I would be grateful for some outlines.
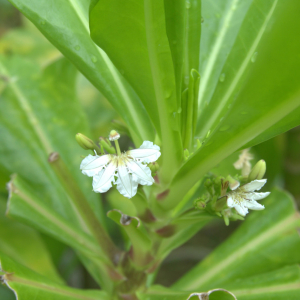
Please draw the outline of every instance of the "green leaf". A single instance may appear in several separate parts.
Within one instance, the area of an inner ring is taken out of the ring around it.
[[[5,217],[5,210],[6,208],[4,199],[0,199],[0,252],[9,256],[17,262],[29,267],[36,272],[58,283],[63,283],[52,262],[47,249],[38,233],[29,227]],[[36,253],[38,253],[38,258],[36,254]]]
[[[226,285],[226,289],[233,293],[239,300],[265,300],[263,299],[274,300],[281,299],[298,300],[300,289],[300,270],[298,265],[287,266],[287,267],[270,272],[253,276],[243,280],[237,280],[232,284],[232,288]],[[145,294],[139,293],[139,299],[144,300],[148,299],[149,300],[163,299],[168,300],[186,300],[191,293],[195,293],[195,291],[184,292],[172,289],[168,289],[161,286],[152,286]],[[234,298],[222,292],[215,292],[210,295],[210,300],[231,300]],[[194,297],[190,299],[197,299]],[[201,292],[198,289],[197,292]]]
[[[68,287],[64,285],[60,285],[38,274],[26,267],[3,255],[1,255],[1,269],[7,273],[2,277],[7,286],[12,289],[19,300],[30,300],[38,297],[40,299],[46,300],[50,299],[65,300],[72,300],[76,299],[85,300],[107,300],[109,299],[105,292],[94,290],[85,290],[85,291]]]
[[[246,14],[253,0],[245,0],[241,1],[233,0],[207,0],[202,2],[202,14],[203,20],[201,38],[200,69],[201,79],[199,94],[199,106],[200,112],[210,100],[219,81],[225,63],[229,53],[231,51]]]
[[[171,186],[169,195],[162,204],[164,208],[168,209],[180,200],[199,178],[232,153],[241,148],[250,146],[268,139],[299,124],[300,104],[300,91],[297,79],[300,75],[300,62],[297,55],[300,45],[300,41],[294,39],[295,29],[299,27],[300,21],[296,16],[295,9],[286,2],[278,1],[254,1],[248,11],[232,50],[225,63],[223,71],[226,75],[224,82],[218,82],[212,98],[200,116],[202,137],[210,132],[204,144],[187,162],[179,171],[175,177]],[[300,3],[295,0],[295,5],[300,8]]]
[[[1,117],[0,126],[0,132],[3,143],[1,148],[0,163],[4,170],[11,173],[16,172],[25,182],[25,191],[29,185],[33,200],[29,203],[17,197],[16,206],[13,198],[10,204],[9,212],[24,221],[29,222],[33,226],[86,253],[84,245],[78,246],[76,230],[86,238],[90,239],[90,233],[80,214],[72,203],[71,196],[67,194],[62,185],[47,162],[49,153],[57,150],[66,163],[73,176],[69,179],[81,189],[98,218],[102,220],[102,212],[101,203],[96,194],[92,192],[90,179],[82,175],[79,169],[82,151],[77,145],[74,137],[77,132],[82,132],[89,136],[87,121],[75,95],[75,86],[76,70],[65,60],[59,61],[48,67],[42,75],[37,66],[17,57],[7,59],[0,58],[0,72],[8,77],[5,88],[1,95],[0,113]],[[65,237],[61,234],[60,223],[51,225],[53,216],[72,229],[72,237]],[[96,278],[98,282],[110,283],[107,278],[99,276],[99,267],[94,263],[94,274],[98,274]],[[50,219],[45,223],[44,216],[48,211]],[[98,252],[100,248],[96,247],[93,251]]]
[[[132,135],[136,144],[141,144],[143,140],[148,139],[153,140],[153,131],[151,123],[143,106],[138,97],[131,87],[117,70],[104,52],[96,46],[90,37],[88,25],[89,1],[81,0],[69,1],[49,0],[11,0],[10,2],[15,6],[29,19],[34,23],[37,27],[66,57],[72,61],[76,66],[103,94],[111,103],[116,110],[123,118],[128,125]],[[55,8],[55,13],[52,12]]]
[[[164,168],[161,175],[163,181],[168,181],[174,172],[181,160],[182,152],[180,147],[179,122],[178,110],[180,106],[179,99],[176,99],[175,86],[174,69],[171,52],[165,26],[164,3],[161,1],[146,1],[143,3],[137,0],[127,2],[115,0],[110,2],[105,0],[97,3],[92,10],[90,16],[90,21],[91,35],[93,39],[108,55],[120,70],[123,70],[125,76],[140,96],[147,111],[156,127],[158,134],[162,137],[163,151],[162,157]],[[168,172],[169,178],[164,173]],[[114,18],[117,13],[118,18]]]
[[[48,205],[45,198],[39,198],[35,190],[25,182],[15,177],[9,184],[10,195],[7,212],[8,216],[11,216],[61,241],[72,247],[76,250],[78,255],[97,282],[101,284],[102,288],[110,288],[111,282],[109,277],[108,279],[105,271],[108,267],[106,259],[103,255],[102,251],[90,235],[83,231],[79,224],[76,225],[67,220]]]
[[[66,61],[62,60],[47,68],[42,78],[36,79],[41,75],[40,70],[35,65],[16,57],[8,59],[0,59],[0,72],[8,78],[5,89],[1,95],[0,113],[1,117],[0,126],[0,131],[3,143],[1,148],[0,163],[4,169],[11,173],[17,173],[36,188],[36,192],[58,212],[67,219],[77,225],[79,220],[72,208],[70,211],[70,203],[62,187],[47,162],[48,156],[53,150],[59,152],[73,174],[76,181],[87,197],[95,211],[101,216],[101,206],[97,197],[91,190],[90,181],[81,174],[79,168],[82,151],[77,145],[74,137],[77,132],[82,132],[89,135],[86,118],[75,96],[74,87],[76,73],[73,67]],[[64,77],[62,81],[60,76]]]
[[[158,116],[158,110],[155,98],[153,82],[151,74],[151,70],[148,55],[145,27],[144,5],[141,1],[131,0],[133,1],[102,0],[93,6],[90,15],[90,24],[91,36],[97,45],[107,53],[109,57],[132,86],[140,97],[158,132],[160,132],[160,124]]]
[[[204,260],[196,266],[179,280],[174,286],[175,289],[191,291],[205,290],[219,287],[239,289],[239,281],[249,277],[273,271],[286,266],[296,264],[300,262],[300,253],[298,250],[300,246],[300,241],[298,233],[296,229],[300,223],[298,211],[296,212],[293,200],[287,193],[274,189],[271,194],[263,203],[265,206],[265,210],[257,212],[251,212],[250,214],[236,232]]]

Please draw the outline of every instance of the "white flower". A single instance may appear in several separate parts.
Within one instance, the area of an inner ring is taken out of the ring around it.
[[[137,192],[137,188],[138,184],[145,185],[151,185],[155,182],[151,175],[151,170],[144,163],[148,163],[156,161],[161,156],[160,147],[148,141],[144,141],[140,148],[128,151],[124,153],[116,155],[110,154],[100,156],[96,155],[89,155],[85,158],[83,160],[80,166],[82,173],[93,178],[93,190],[99,193],[103,193],[107,191],[112,187],[112,183],[116,184],[119,192],[127,198],[132,198]]]
[[[260,210],[264,209],[264,206],[255,201],[260,200],[268,196],[270,192],[261,193],[253,192],[261,189],[267,181],[265,178],[261,180],[256,180],[252,181],[233,190],[227,193],[227,206],[231,208],[235,208],[235,209],[240,215],[244,216],[248,213],[248,209],[256,210]]]
[[[233,164],[236,169],[242,169],[242,175],[245,176],[249,175],[249,174],[251,170],[251,165],[250,160],[254,159],[253,158],[253,155],[249,152],[249,148],[242,150],[241,154],[239,155],[239,159]]]

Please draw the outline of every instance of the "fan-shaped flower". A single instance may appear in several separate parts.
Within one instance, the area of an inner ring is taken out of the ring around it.
[[[151,171],[148,166],[144,164],[156,161],[161,154],[160,151],[160,147],[149,141],[144,141],[140,148],[121,153],[117,139],[120,137],[112,133],[110,139],[115,141],[117,150],[117,155],[109,154],[98,156],[89,155],[85,158],[83,160],[80,166],[82,173],[93,178],[93,190],[99,193],[103,193],[107,191],[111,188],[113,183],[117,185],[118,191],[127,198],[132,198],[137,192],[138,184],[145,185],[151,185],[155,182],[151,175]]]
[[[248,209],[256,210],[260,210],[264,209],[264,206],[258,203],[257,200],[260,200],[268,196],[270,192],[261,193],[253,192],[261,189],[267,181],[265,178],[261,180],[256,180],[252,181],[233,190],[227,193],[227,206],[231,208],[235,208],[235,209],[241,216],[245,216],[248,212]]]

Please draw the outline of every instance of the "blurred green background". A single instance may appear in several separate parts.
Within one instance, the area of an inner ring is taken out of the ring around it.
[[[0,0],[0,55],[6,57],[20,56],[23,60],[28,60],[43,69],[62,57],[61,53],[48,42],[29,21],[24,18],[7,0]],[[254,153],[253,166],[258,159],[264,159],[267,164],[268,189],[275,185],[286,189],[296,198],[298,205],[300,201],[300,128],[298,127],[252,148],[250,152]],[[213,249],[229,236],[234,229],[238,226],[239,222],[231,223],[229,227],[224,226],[223,222],[219,221],[209,225],[184,245],[172,252],[166,260],[157,275],[156,282],[168,286],[175,282],[179,277],[207,255]],[[86,113],[92,133],[92,138],[96,140],[100,136],[107,136],[109,132],[114,126],[112,121],[122,122],[120,118],[112,108],[108,102],[82,75],[78,73],[77,80],[77,93],[82,109]],[[71,286],[83,288],[97,287],[95,283],[81,264],[79,260],[71,249],[49,237],[43,235],[44,241],[51,253],[53,260],[62,276]],[[9,181],[10,174],[4,169],[0,170],[1,217],[4,213],[7,192],[4,185]],[[239,153],[235,153],[224,162],[216,168],[216,172],[226,176],[229,169],[234,174],[238,172],[231,166],[238,157]],[[14,299],[13,294],[4,287],[0,286],[0,295],[4,295],[4,299]],[[5,88],[6,78],[0,72],[0,102],[2,92]],[[98,201],[103,201],[105,207],[109,207],[109,197],[103,197]],[[123,146],[129,143],[129,139],[123,138]],[[9,223],[0,223],[0,226],[9,226]],[[74,138],[74,147],[78,147],[76,143]],[[18,147],[17,143],[11,147]],[[120,233],[116,232],[116,239]]]

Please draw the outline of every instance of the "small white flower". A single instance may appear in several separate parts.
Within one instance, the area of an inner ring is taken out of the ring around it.
[[[103,193],[107,191],[112,187],[112,183],[116,184],[119,192],[127,198],[132,198],[137,192],[137,188],[138,184],[145,185],[151,185],[155,182],[151,175],[151,171],[145,163],[155,162],[160,156],[160,147],[149,141],[144,141],[140,148],[128,151],[124,153],[116,155],[110,154],[100,156],[96,155],[89,155],[85,158],[83,160],[80,166],[82,173],[90,177],[93,177],[93,190],[99,193]]]
[[[251,165],[250,160],[254,159],[253,158],[253,155],[249,152],[249,148],[242,150],[241,154],[239,155],[239,159],[233,164],[236,169],[241,169],[242,171],[242,175],[244,176],[248,176],[251,170]]]
[[[231,208],[235,208],[235,209],[241,216],[245,216],[248,212],[248,209],[256,210],[260,210],[264,209],[264,206],[255,201],[260,200],[268,196],[270,192],[261,193],[253,192],[261,189],[267,181],[265,178],[261,180],[256,180],[252,181],[233,190],[227,193],[227,206]]]

